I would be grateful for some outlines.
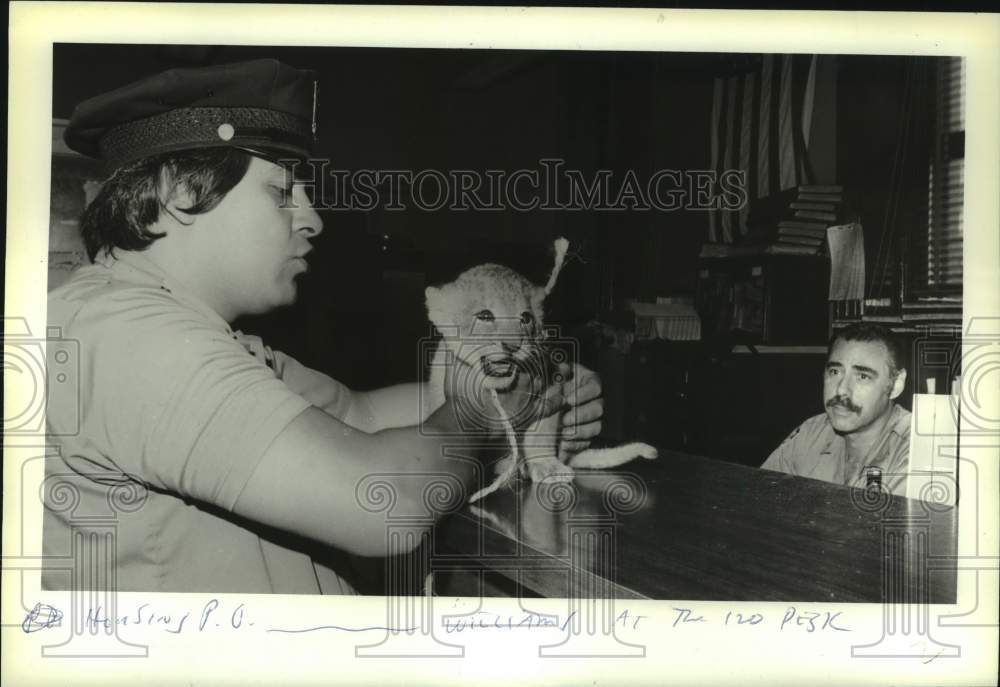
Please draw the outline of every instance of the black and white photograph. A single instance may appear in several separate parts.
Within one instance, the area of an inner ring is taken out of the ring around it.
[[[53,467],[85,497],[73,511],[47,509],[46,553],[60,553],[88,496],[101,506],[112,488],[145,502],[121,519],[117,549],[120,590],[387,594],[384,570],[413,546],[428,548],[399,568],[431,563],[408,593],[519,596],[572,596],[596,576],[607,591],[642,598],[882,601],[880,509],[906,509],[926,500],[933,547],[948,555],[952,545],[957,465],[910,436],[914,399],[947,413],[957,388],[962,296],[963,66],[961,57],[303,48],[217,46],[59,45],[54,47],[53,130],[64,138],[53,158],[53,208],[71,207],[83,216],[51,223],[49,324],[81,343],[80,415],[49,420],[79,426]],[[379,535],[387,513],[366,508],[375,465],[396,499],[420,499],[420,489],[444,490],[425,514],[434,530],[400,546]],[[577,551],[569,527],[590,516],[615,533],[612,550]],[[420,427],[453,391],[457,424],[442,443]],[[494,446],[436,462],[464,428]],[[202,233],[196,222],[221,214],[251,171],[258,188]],[[938,601],[954,600],[954,576],[937,574],[928,591]],[[522,390],[562,396],[552,409],[518,404]],[[69,174],[81,155],[107,167],[95,180]],[[448,346],[460,367],[450,374],[436,348]],[[435,475],[417,480],[408,466],[424,462]],[[500,391],[501,414],[477,386]],[[527,553],[523,567],[508,567],[517,548]],[[63,267],[93,263],[64,278]]]
[[[19,470],[39,482],[20,497],[39,501],[36,603],[22,590],[18,633],[37,641],[105,635],[124,645],[134,625],[172,635],[243,633],[282,641],[336,639],[389,647],[404,634],[430,645],[535,631],[603,638],[585,655],[648,656],[640,625],[752,638],[755,625],[795,641],[847,642],[849,657],[961,657],[961,649],[930,636],[928,609],[951,606],[955,617],[990,618],[959,594],[981,580],[963,561],[963,535],[984,512],[994,471],[974,450],[989,446],[999,332],[995,319],[969,317],[968,293],[993,286],[965,260],[975,136],[967,137],[969,58],[956,52],[788,50],[596,49],[299,44],[258,41],[57,40],[51,43],[50,178],[45,274],[43,330],[9,309],[5,317],[5,377],[23,361],[6,349],[44,331],[43,401],[31,396],[14,415],[5,411],[4,436],[45,444]],[[311,603],[348,604],[352,598],[382,604],[376,625],[300,612]],[[884,637],[853,632],[872,604]],[[297,614],[263,619],[251,606],[284,602]],[[440,619],[430,610],[473,600]]]

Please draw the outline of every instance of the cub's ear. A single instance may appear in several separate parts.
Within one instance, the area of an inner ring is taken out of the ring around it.
[[[531,295],[531,306],[532,310],[540,324],[543,319],[544,313],[544,302],[548,294],[544,288],[536,288]]]
[[[442,289],[428,285],[425,290],[425,302],[428,309],[436,309],[440,304],[442,297]]]
[[[447,318],[446,313],[447,309],[446,305],[447,295],[443,289],[431,286],[425,288],[425,303],[429,320],[440,330],[446,323]]]

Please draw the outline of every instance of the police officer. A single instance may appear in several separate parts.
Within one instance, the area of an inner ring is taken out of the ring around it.
[[[829,348],[823,387],[825,412],[806,420],[767,458],[762,468],[863,488],[880,481],[886,489],[897,495],[905,495],[908,464],[911,414],[895,402],[905,387],[907,372],[901,365],[901,350],[889,331],[876,325],[862,323],[849,326],[834,336]]]
[[[75,109],[64,138],[72,149],[105,162],[110,174],[80,222],[91,262],[49,295],[49,323],[80,344],[80,404],[51,398],[47,420],[60,449],[53,472],[76,493],[73,509],[47,501],[43,545],[47,556],[67,555],[72,531],[87,532],[87,515],[106,509],[110,493],[128,489],[140,505],[118,512],[116,567],[117,589],[146,591],[352,593],[352,586],[338,571],[314,561],[297,542],[312,541],[355,555],[386,554],[385,513],[362,509],[356,490],[368,474],[390,474],[395,514],[423,513],[422,491],[442,475],[454,477],[470,493],[483,441],[502,450],[505,441],[495,416],[457,417],[468,400],[449,390],[447,402],[427,418],[420,417],[418,384],[360,393],[229,327],[234,319],[292,303],[321,222],[301,182],[293,178],[287,161],[308,159],[316,131],[316,82],[314,74],[267,59],[234,64],[171,70],[84,101]],[[567,428],[586,442],[600,430],[600,385],[593,373],[584,373],[567,401],[576,406],[579,426]],[[519,411],[529,403],[535,417],[563,407],[562,386],[540,389],[524,378],[502,401],[510,416],[527,417]],[[45,588],[67,588],[68,576],[48,567],[42,575]],[[451,446],[466,444],[471,461],[444,457],[442,438]],[[467,420],[479,423],[480,436],[469,436]]]

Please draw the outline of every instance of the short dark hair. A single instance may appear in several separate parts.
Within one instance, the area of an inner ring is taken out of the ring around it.
[[[831,352],[836,341],[881,342],[887,349],[889,356],[889,363],[890,371],[894,374],[904,367],[903,349],[897,338],[887,328],[874,324],[861,322],[852,324],[834,334],[828,344],[828,357]]]
[[[81,231],[89,259],[93,262],[99,253],[116,249],[142,251],[164,234],[149,231],[149,226],[157,221],[165,201],[178,186],[183,186],[192,197],[192,204],[182,210],[189,214],[200,214],[211,210],[243,179],[250,164],[251,154],[228,146],[178,151],[147,157],[119,168],[103,184],[98,194],[84,212],[81,219]],[[164,195],[163,185],[170,184]]]

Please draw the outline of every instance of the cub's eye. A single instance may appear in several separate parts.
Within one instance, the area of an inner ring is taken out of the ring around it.
[[[521,314],[520,320],[522,324],[526,326],[530,326],[534,324],[535,320],[534,315],[530,312],[526,311]]]
[[[494,314],[490,310],[486,309],[479,312],[475,314],[476,319],[485,322],[493,322],[495,319]]]

